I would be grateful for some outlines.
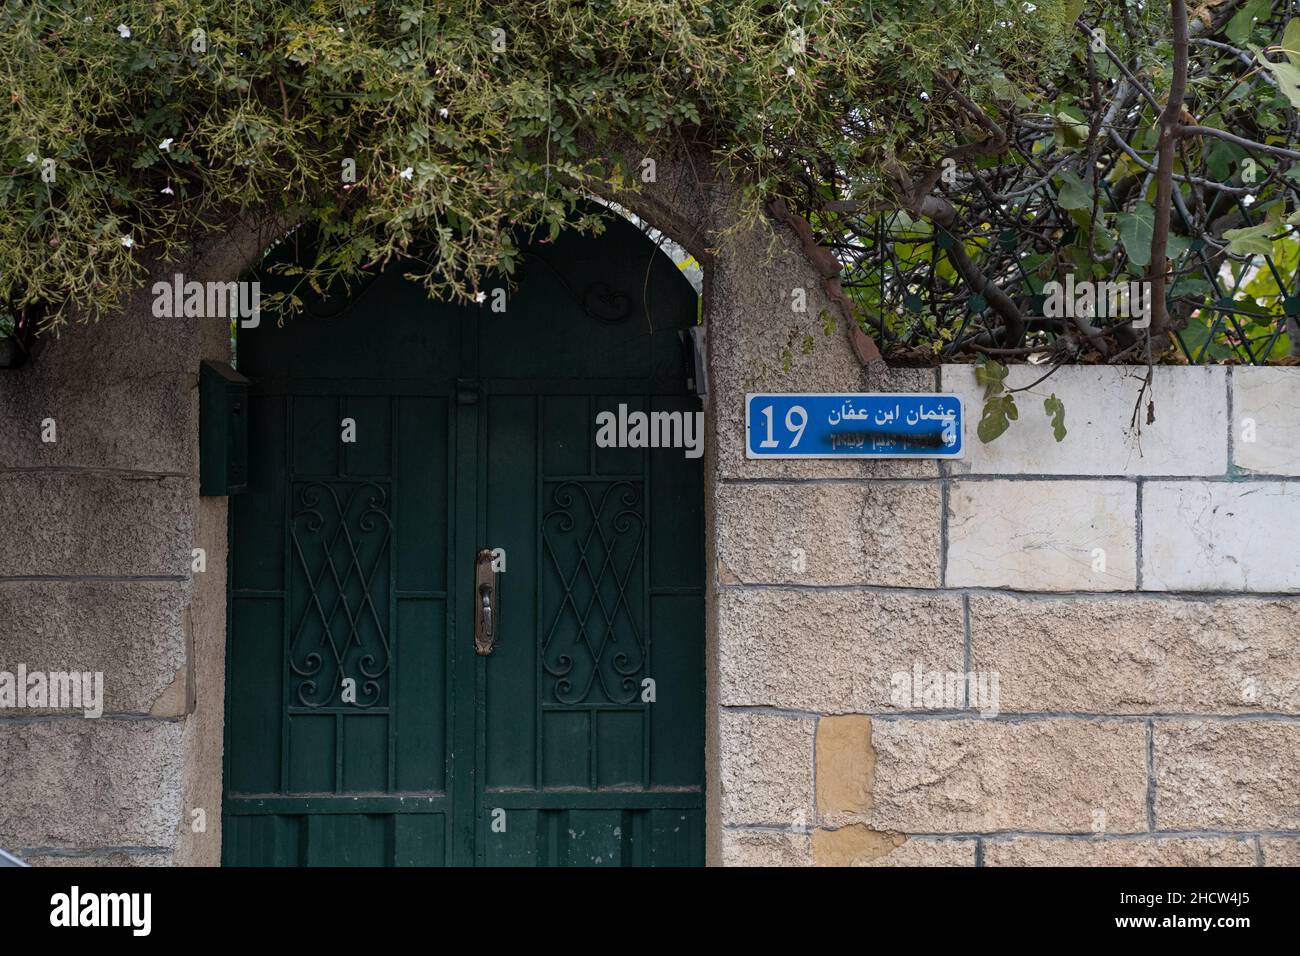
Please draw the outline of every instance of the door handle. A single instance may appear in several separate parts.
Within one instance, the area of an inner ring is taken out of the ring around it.
[[[476,554],[475,583],[475,652],[482,657],[491,654],[495,647],[499,628],[499,613],[497,607],[497,588],[496,573],[492,568],[493,553],[491,549],[483,548]]]

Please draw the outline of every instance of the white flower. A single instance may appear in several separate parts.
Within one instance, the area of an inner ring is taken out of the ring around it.
[[[35,153],[29,153],[25,158],[28,163],[31,164],[36,162],[38,158]]]
[[[439,109],[439,116],[445,119],[449,117],[449,110],[445,107]]]
[[[1241,201],[1244,206],[1248,207],[1256,201],[1254,196],[1249,194],[1242,196]]]
[[[169,151],[174,141],[173,138],[168,137],[161,142],[158,147],[160,151]]]
[[[132,34],[130,28],[124,24],[119,24],[116,29],[122,38],[130,38]]]
[[[485,292],[480,291],[475,294],[475,302],[480,303],[485,302],[486,296]]]
[[[121,238],[121,243],[125,248],[130,248],[135,244],[131,236],[127,235]]]
[[[413,167],[407,167],[399,173],[400,178],[407,180],[411,180],[413,176]]]
[[[174,190],[169,186],[165,186],[160,192],[167,195],[174,195]]]
[[[796,72],[794,66],[787,66],[786,71],[787,76],[794,76]]]

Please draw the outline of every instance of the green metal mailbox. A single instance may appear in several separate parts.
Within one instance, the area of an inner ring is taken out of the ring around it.
[[[247,418],[249,381],[228,365],[205,360],[201,363],[200,382],[200,494],[206,496],[224,496],[246,491],[248,467],[248,429]]]

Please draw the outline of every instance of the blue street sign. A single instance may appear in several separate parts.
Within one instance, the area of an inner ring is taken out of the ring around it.
[[[776,394],[750,393],[746,403],[746,453],[748,458],[831,458],[856,457],[903,458],[962,458],[964,451],[964,423],[961,397],[954,394],[922,393]]]

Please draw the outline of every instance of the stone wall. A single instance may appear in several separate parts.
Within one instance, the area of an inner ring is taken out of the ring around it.
[[[150,281],[118,313],[99,322],[73,324],[43,343],[35,359],[22,369],[0,371],[0,670],[103,672],[103,715],[95,720],[67,710],[0,709],[0,847],[16,851],[33,865],[125,865],[218,864],[220,857],[220,805],[225,633],[226,501],[198,496],[198,371],[202,358],[228,361],[230,337],[226,320],[162,319],[152,316]],[[263,247],[264,230],[242,226],[198,241],[187,260],[151,268],[159,277],[181,271],[198,280],[233,278]],[[195,548],[206,552],[206,571],[193,573]]]
[[[972,434],[983,400],[970,365],[894,374],[880,383],[816,350],[788,375],[768,374],[750,390],[944,390],[962,394],[970,423],[966,458],[953,462],[745,462],[739,437],[719,436],[724,464],[716,495],[723,862],[743,864],[950,865],[1295,865],[1300,853],[1300,369],[1159,367],[1132,424],[1144,369],[1065,367],[1017,397],[1021,420],[987,446]],[[926,675],[997,678],[997,695],[962,699]],[[1055,443],[1042,402],[1052,392],[1065,401],[1068,435]],[[1043,369],[1013,367],[1008,387],[1031,386]]]
[[[619,200],[674,237],[704,263],[710,378],[706,478],[708,860],[723,864],[1300,864],[1300,544],[1300,369],[1156,369],[1153,420],[1131,430],[1140,370],[1067,368],[1020,396],[1021,421],[987,447],[972,436],[964,461],[751,461],[744,456],[743,403],[746,391],[960,391],[972,423],[981,405],[970,366],[872,372],[860,365],[841,329],[825,332],[826,294],[789,228],[741,216],[736,195],[695,158],[659,157],[659,182]],[[197,496],[197,371],[200,359],[227,357],[225,323],[152,318],[144,292],[106,323],[70,329],[25,370],[0,373],[0,666],[104,671],[105,717],[0,711],[0,843],[37,863],[215,864],[219,859],[225,624],[226,502]],[[913,676],[997,675],[997,707],[899,697],[899,675]],[[264,245],[251,229],[209,244],[183,271],[199,279],[230,279]],[[1069,436],[1055,444],[1040,402],[1051,391],[1064,399]],[[1013,368],[1010,386],[1028,385],[1042,370]],[[207,572],[190,573],[193,547],[207,550]],[[792,289],[806,290],[807,312],[791,312]],[[43,419],[56,419],[58,442],[41,441]],[[638,151],[625,152],[625,168],[640,168]]]

